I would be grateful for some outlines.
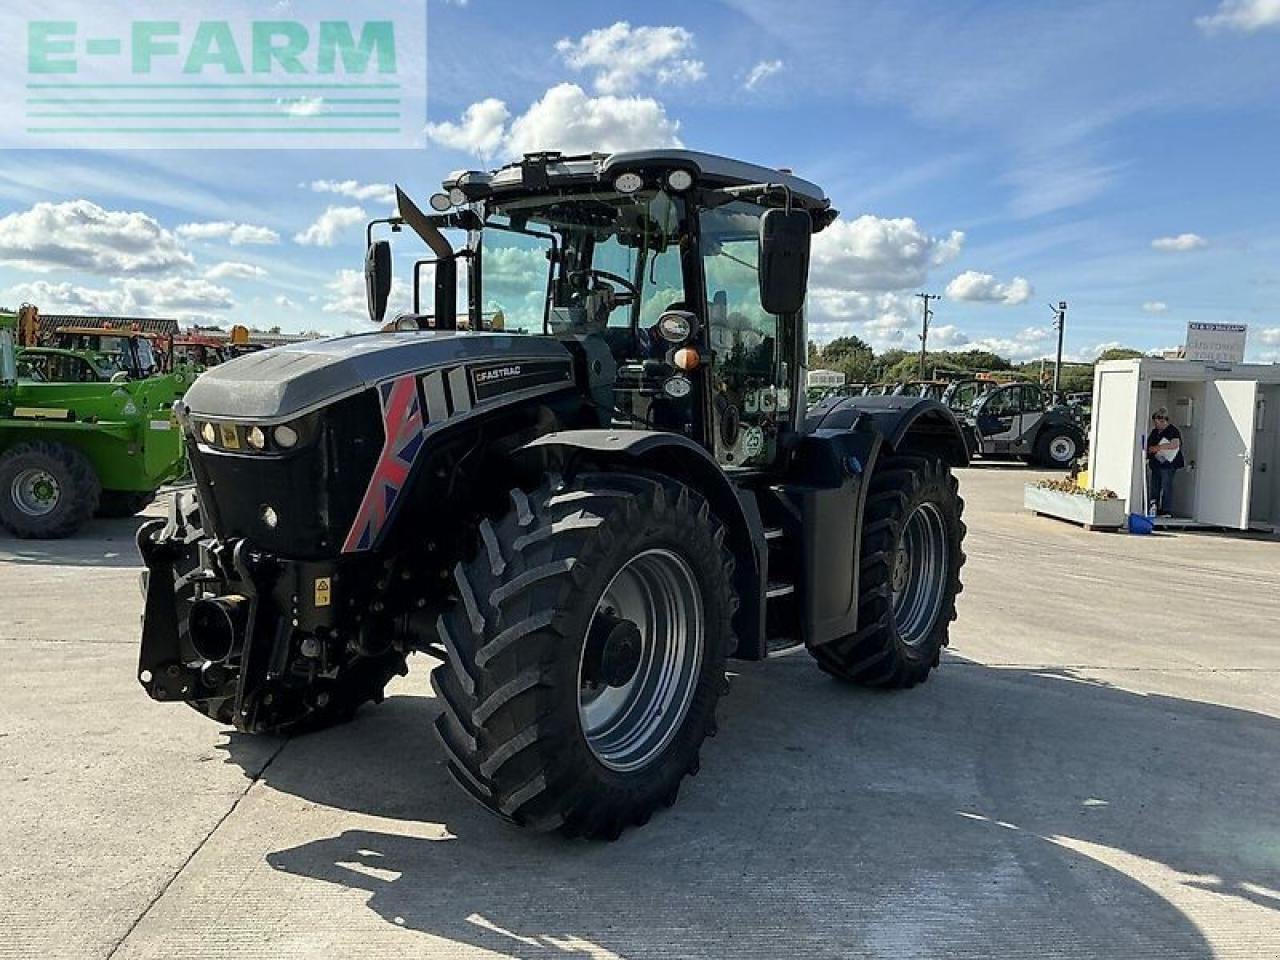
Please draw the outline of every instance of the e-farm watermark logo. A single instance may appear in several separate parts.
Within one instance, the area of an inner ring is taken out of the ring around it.
[[[20,1],[0,18],[0,30],[26,41],[19,63],[10,62],[1,83],[0,110],[9,114],[0,131],[0,145],[11,147],[132,149],[149,148],[385,148],[422,146],[426,98],[426,0],[364,0],[359,4],[322,0],[267,3],[203,0],[192,2],[73,3]]]

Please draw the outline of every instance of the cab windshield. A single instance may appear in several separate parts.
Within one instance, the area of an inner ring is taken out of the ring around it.
[[[604,333],[616,351],[626,352],[624,343],[639,327],[652,326],[666,309],[683,301],[681,249],[686,237],[683,201],[660,190],[625,195],[611,190],[560,197],[537,197],[490,204],[484,240],[482,312],[486,326],[497,329],[552,333]]]

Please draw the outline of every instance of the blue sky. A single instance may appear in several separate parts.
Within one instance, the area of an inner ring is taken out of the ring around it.
[[[765,0],[634,4],[431,1],[428,22],[428,125],[419,150],[0,151],[0,304],[30,299],[47,310],[126,312],[331,331],[360,328],[363,219],[389,212],[388,185],[396,181],[425,198],[448,170],[497,164],[525,147],[610,149],[673,144],[789,167],[824,186],[843,217],[816,246],[809,312],[817,340],[853,332],[881,347],[916,347],[919,290],[945,294],[935,307],[935,345],[975,344],[1028,360],[1052,350],[1048,301],[1069,300],[1067,353],[1084,358],[1113,343],[1156,349],[1180,344],[1188,320],[1248,323],[1251,359],[1280,361],[1280,195],[1275,188],[1280,149],[1280,0],[1160,0],[1156,2],[820,2]]]

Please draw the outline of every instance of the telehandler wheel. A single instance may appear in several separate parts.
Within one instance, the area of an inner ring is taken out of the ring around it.
[[[16,445],[0,456],[0,524],[22,538],[53,539],[69,537],[93,515],[99,505],[100,485],[92,464],[84,454],[75,448],[52,442],[30,442]]]
[[[1069,468],[1072,462],[1078,458],[1083,449],[1083,439],[1076,429],[1069,427],[1054,427],[1043,430],[1037,438],[1035,446],[1033,461],[1039,465],[1048,468]]]
[[[861,541],[858,631],[809,649],[823,670],[839,678],[872,687],[905,689],[925,680],[939,660],[941,648],[948,643],[949,622],[955,618],[955,598],[961,590],[960,571],[965,559],[962,544],[966,530],[962,521],[963,501],[958,492],[958,483],[945,463],[938,459],[907,455],[887,457],[876,469],[870,481]]]
[[[102,491],[97,513],[99,517],[112,518],[124,518],[136,515],[155,501],[157,495],[153,492],[116,491]]]
[[[700,745],[715,728],[715,706],[723,690],[725,659],[732,646],[731,619],[737,604],[731,583],[734,560],[723,544],[725,530],[700,494],[669,478],[646,474],[592,473],[564,485],[555,479],[529,494],[513,489],[508,514],[480,522],[475,557],[455,566],[457,601],[436,625],[449,659],[433,670],[432,682],[444,709],[434,723],[454,778],[472,797],[497,815],[524,826],[594,839],[615,839],[626,826],[644,824],[658,807],[674,804],[682,778],[698,771]]]

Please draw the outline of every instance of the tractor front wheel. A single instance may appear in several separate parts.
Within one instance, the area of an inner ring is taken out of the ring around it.
[[[962,521],[963,503],[956,480],[945,463],[935,458],[902,455],[888,457],[876,467],[870,481],[861,540],[857,631],[809,649],[823,670],[839,678],[872,687],[906,688],[922,682],[939,662],[941,648],[948,643],[949,624],[955,617],[955,600],[961,589],[960,571],[965,559],[962,547],[965,527]]]
[[[454,779],[491,812],[520,825],[595,839],[613,839],[627,826],[645,823],[657,808],[673,804],[682,778],[697,771],[702,740],[712,731],[731,640],[733,558],[723,545],[724,528],[700,495],[678,482],[651,474],[586,474],[567,484],[552,482],[531,493],[513,489],[508,514],[479,524],[475,555],[454,568],[457,602],[436,624],[449,659],[434,669],[431,679],[443,709],[434,723]]]
[[[0,523],[19,538],[56,539],[70,536],[95,513],[99,503],[100,485],[91,462],[77,449],[53,442],[30,442],[16,445],[0,456]]]

